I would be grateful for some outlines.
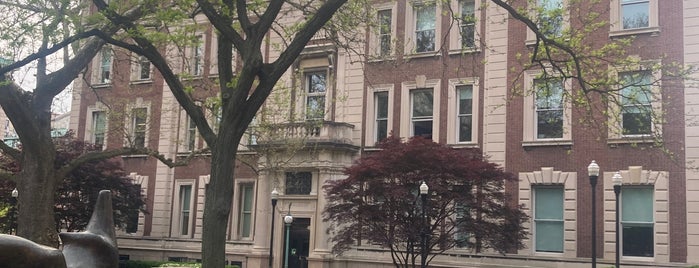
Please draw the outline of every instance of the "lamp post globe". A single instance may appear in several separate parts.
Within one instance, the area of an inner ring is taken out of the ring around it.
[[[11,193],[11,195],[13,198],[17,198],[19,193],[17,189],[18,188],[14,188]]]

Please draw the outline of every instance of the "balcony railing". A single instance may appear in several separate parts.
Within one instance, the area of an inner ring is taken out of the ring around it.
[[[316,122],[286,123],[263,127],[259,126],[250,126],[250,140],[249,145],[256,146],[280,145],[292,141],[303,142],[308,145],[345,145],[354,146],[352,139],[352,133],[354,126],[350,124],[327,121],[320,121]]]

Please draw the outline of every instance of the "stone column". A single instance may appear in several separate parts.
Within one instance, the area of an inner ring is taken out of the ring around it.
[[[254,227],[254,243],[252,253],[248,256],[247,265],[246,267],[257,268],[268,268],[269,248],[269,237],[272,213],[271,208],[271,195],[272,187],[270,183],[271,179],[270,174],[265,171],[261,171],[258,177],[256,196],[256,202]]]
[[[318,187],[316,209],[314,219],[314,247],[309,255],[308,262],[308,268],[325,268],[329,267],[330,259],[332,256],[328,241],[329,237],[326,231],[328,227],[327,223],[323,221],[322,214],[327,202],[322,187],[327,180],[338,179],[334,176],[339,176],[339,174],[335,174],[330,168],[323,168],[319,170],[318,179]]]

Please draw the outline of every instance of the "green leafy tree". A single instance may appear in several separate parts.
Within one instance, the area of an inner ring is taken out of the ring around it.
[[[111,190],[113,195],[112,201],[115,214],[114,219],[116,227],[127,230],[137,225],[139,212],[145,212],[145,202],[139,185],[135,185],[122,168],[118,159],[102,159],[88,162],[71,171],[59,186],[56,194],[54,210],[56,217],[55,227],[57,230],[76,231],[84,230],[90,219],[99,191],[104,189]],[[56,161],[66,163],[88,152],[96,152],[101,151],[101,147],[74,139],[70,133],[63,137],[56,138],[57,157]],[[5,180],[0,183],[0,192],[7,193],[2,195],[1,203],[8,204],[11,209],[0,218],[0,227],[4,233],[8,233],[16,227],[14,213],[22,207],[12,207],[15,202],[10,194],[16,186],[14,182]],[[14,173],[20,170],[17,162],[13,159],[4,156],[0,160],[3,170]]]
[[[322,216],[330,225],[328,231],[333,234],[333,251],[341,253],[353,246],[362,243],[379,246],[389,250],[395,267],[415,267],[423,248],[421,239],[426,238],[425,248],[429,257],[426,263],[445,251],[457,247],[468,249],[478,252],[485,248],[491,248],[501,252],[522,248],[526,232],[521,224],[528,218],[517,205],[513,207],[504,189],[505,182],[513,180],[514,176],[503,171],[501,167],[486,161],[479,150],[469,151],[457,150],[421,137],[415,137],[403,143],[396,137],[390,137],[379,144],[381,151],[365,155],[345,171],[347,179],[328,181],[323,187],[329,201]],[[422,182],[429,186],[429,191],[423,204],[419,189]],[[426,208],[423,215],[422,206]]]

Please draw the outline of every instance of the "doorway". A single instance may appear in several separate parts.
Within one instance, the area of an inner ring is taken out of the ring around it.
[[[294,218],[289,231],[289,235],[288,268],[308,268],[307,258],[309,254],[310,234],[310,218]],[[286,246],[283,252],[287,252]],[[286,229],[286,226],[282,227]]]

